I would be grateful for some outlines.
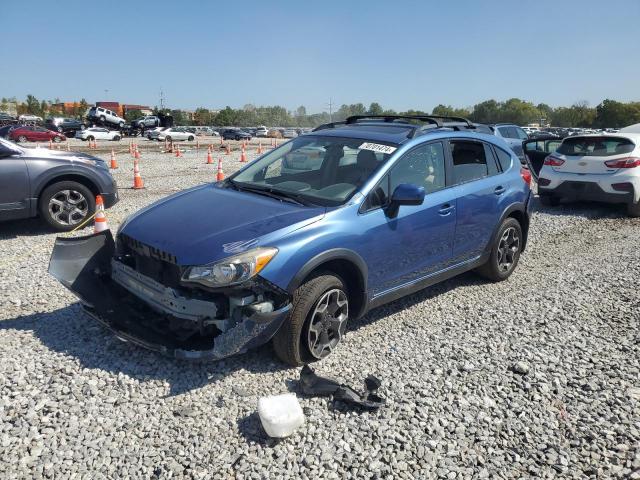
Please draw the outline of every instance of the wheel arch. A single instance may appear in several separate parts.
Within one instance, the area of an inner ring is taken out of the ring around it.
[[[85,176],[71,173],[67,174],[63,174],[52,177],[42,183],[38,188],[36,192],[36,196],[39,200],[42,193],[49,186],[59,182],[66,181],[73,181],[81,184],[88,188],[95,196],[100,194],[100,190],[98,185]]]
[[[367,284],[368,268],[366,263],[359,254],[351,250],[338,248],[326,251],[315,256],[305,263],[289,283],[287,291],[291,294],[310,277],[320,272],[330,272],[339,276],[345,283],[348,290],[349,300],[353,306],[354,318],[359,318],[367,309]]]
[[[508,218],[513,218],[518,221],[521,227],[523,236],[523,243],[521,252],[524,252],[527,244],[529,225],[529,215],[527,214],[526,205],[522,203],[516,203],[511,205],[505,210],[497,223],[486,250],[490,252],[496,240],[501,224]]]

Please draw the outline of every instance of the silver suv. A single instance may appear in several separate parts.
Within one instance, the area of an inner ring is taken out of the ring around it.
[[[90,120],[95,121],[99,121],[104,124],[104,123],[108,123],[116,125],[120,128],[123,128],[125,124],[125,120],[114,112],[110,110],[100,107],[95,106],[90,108],[88,115],[87,115]]]

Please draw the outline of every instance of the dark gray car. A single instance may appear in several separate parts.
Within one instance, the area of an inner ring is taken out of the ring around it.
[[[59,152],[37,148],[24,148],[4,139],[0,139],[0,220],[8,220],[26,218],[39,216],[55,229],[61,231],[70,231],[95,212],[95,197],[99,194],[103,197],[105,208],[113,206],[118,200],[117,185],[103,160],[87,154],[71,152]]]

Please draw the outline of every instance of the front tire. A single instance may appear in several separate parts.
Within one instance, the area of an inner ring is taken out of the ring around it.
[[[63,140],[59,137],[57,136],[53,138],[53,142],[55,143],[59,143]]]
[[[18,137],[18,142],[23,143],[27,141],[27,137],[22,135]]]
[[[40,216],[54,229],[58,231],[69,231],[75,228],[95,211],[95,199],[93,193],[85,186],[79,183],[71,181],[63,181],[51,185],[44,190],[40,196],[38,208]]]
[[[193,136],[189,136],[187,140],[190,141],[194,141],[194,137]]]
[[[113,141],[120,141],[121,139],[122,138],[118,135],[117,135],[113,137]]]
[[[482,276],[494,282],[504,281],[512,274],[518,263],[522,248],[523,242],[523,237],[521,225],[516,219],[509,217],[502,222],[494,241],[489,259],[485,264],[475,270]]]
[[[293,295],[293,306],[291,312],[273,339],[274,352],[284,362],[292,366],[298,366],[319,360],[330,354],[340,342],[344,334],[349,313],[349,306],[347,292],[344,283],[339,277],[327,273],[313,277],[299,287]]]

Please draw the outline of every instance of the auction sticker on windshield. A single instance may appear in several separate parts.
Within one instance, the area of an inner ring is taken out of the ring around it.
[[[387,154],[391,154],[398,148],[390,146],[381,144],[371,143],[366,142],[360,145],[359,149],[364,150],[368,150],[372,151]]]

